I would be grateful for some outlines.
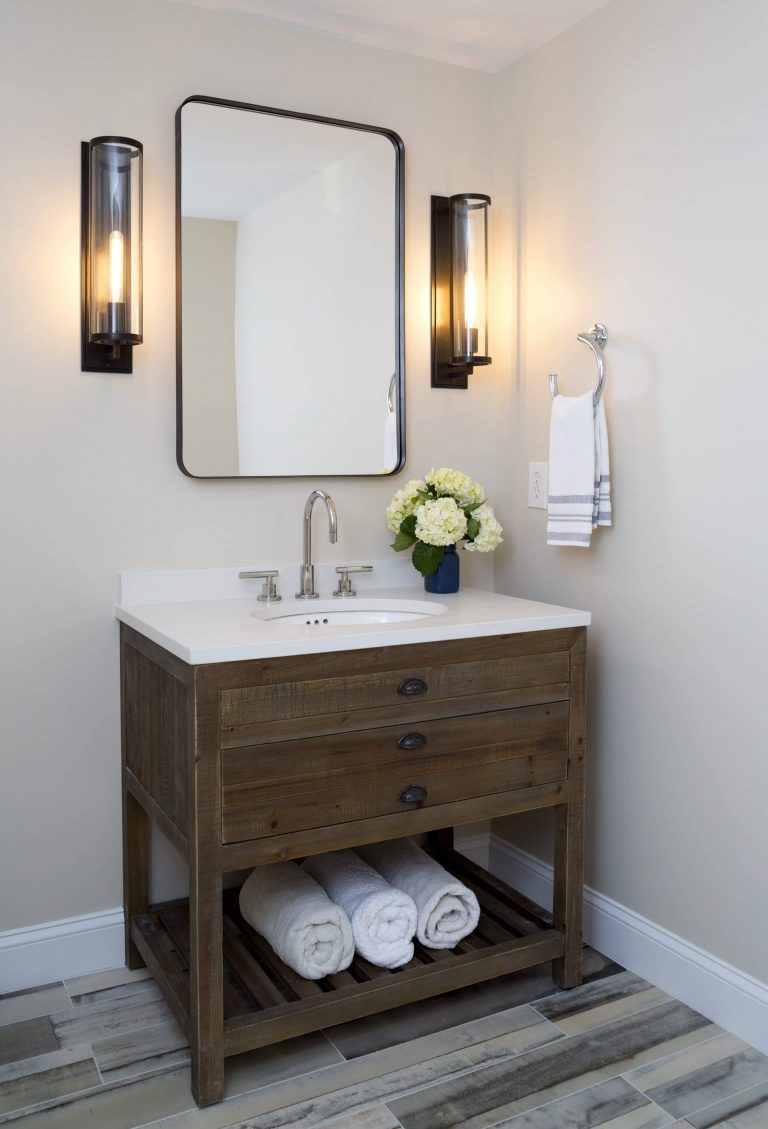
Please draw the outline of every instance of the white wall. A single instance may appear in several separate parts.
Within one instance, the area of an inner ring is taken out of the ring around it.
[[[113,907],[121,900],[117,632],[112,616],[118,569],[244,564],[267,557],[299,560],[301,510],[310,488],[328,485],[338,503],[340,543],[315,538],[320,560],[372,559],[389,553],[383,509],[401,479],[210,482],[186,479],[175,466],[174,335],[174,111],[189,94],[201,93],[384,125],[402,134],[406,148],[408,475],[445,462],[457,464],[492,488],[492,455],[485,429],[492,412],[492,377],[483,372],[465,393],[429,390],[429,194],[463,190],[490,180],[488,75],[258,24],[250,20],[153,0],[111,0],[4,0],[0,8],[0,65],[3,165],[0,187],[1,451],[2,709],[3,786],[0,790],[2,930]],[[136,350],[133,376],[82,374],[79,363],[80,140],[109,132],[137,137],[145,144],[145,343]],[[467,576],[489,587],[492,561],[465,560]]]
[[[396,152],[388,137],[362,132],[359,147],[244,214],[238,222],[235,343],[240,473],[247,475],[299,472],[309,474],[319,465],[328,474],[380,474],[385,468],[385,427],[389,385],[397,366],[396,317]],[[387,463],[390,471],[396,464],[396,456]]]
[[[768,245],[768,10],[763,0],[617,0],[497,78],[495,210],[499,301],[518,315],[500,359],[513,378],[500,385],[496,500],[501,519],[514,530],[495,563],[499,590],[590,608],[595,616],[591,631],[588,874],[589,885],[755,976],[768,981],[765,806],[768,789],[766,658],[768,334],[766,268]],[[590,550],[546,548],[544,513],[526,508],[527,461],[548,458],[549,371],[559,371],[562,392],[584,391],[595,378],[591,353],[573,338],[597,319],[609,326],[607,397],[615,497],[615,529],[598,532]],[[501,828],[519,844],[545,854],[545,821],[533,817]]]

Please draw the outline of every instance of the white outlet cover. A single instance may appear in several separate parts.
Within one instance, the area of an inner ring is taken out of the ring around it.
[[[547,509],[548,466],[547,462],[529,462],[528,491],[528,508]]]

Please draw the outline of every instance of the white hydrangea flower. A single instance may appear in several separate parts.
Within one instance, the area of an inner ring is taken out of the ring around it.
[[[386,510],[386,519],[389,528],[393,533],[397,533],[403,520],[413,513],[419,501],[418,494],[426,490],[426,482],[422,479],[415,479],[408,482],[401,488],[395,494]]]
[[[503,540],[502,535],[503,530],[492,509],[488,504],[484,503],[474,511],[472,515],[480,524],[480,529],[474,541],[465,543],[464,548],[469,551],[489,552],[494,550]]]
[[[416,511],[417,519],[415,533],[419,540],[434,546],[443,546],[455,543],[465,536],[467,525],[466,516],[451,496],[424,501]]]
[[[451,468],[441,468],[436,470],[432,469],[425,477],[426,482],[431,485],[439,496],[453,496],[462,508],[471,505],[484,501],[485,494],[481,485],[462,472]]]

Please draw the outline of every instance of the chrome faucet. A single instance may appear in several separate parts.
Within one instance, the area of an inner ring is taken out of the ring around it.
[[[327,492],[320,490],[314,490],[309,496],[305,505],[303,520],[303,562],[300,568],[300,589],[296,594],[297,599],[313,599],[319,596],[314,587],[314,566],[312,562],[312,530],[311,526],[313,507],[316,500],[321,499],[325,504],[327,510],[329,522],[329,541],[334,544],[337,540],[337,515],[335,505],[332,498]]]

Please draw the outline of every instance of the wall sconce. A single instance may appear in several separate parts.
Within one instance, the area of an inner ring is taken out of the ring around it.
[[[487,218],[491,198],[485,194],[465,193],[447,197],[431,196],[432,248],[432,347],[431,386],[441,388],[468,388],[467,378],[475,365],[489,365],[487,314],[487,267],[488,255]]]
[[[132,347],[142,342],[142,174],[143,146],[130,138],[103,136],[82,143],[81,250],[81,371],[132,373]]]

